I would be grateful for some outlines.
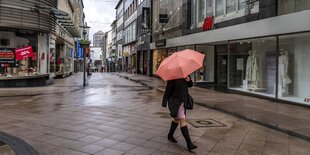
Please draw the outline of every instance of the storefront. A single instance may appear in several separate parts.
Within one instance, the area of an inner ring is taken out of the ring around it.
[[[68,35],[64,29],[58,26],[57,27],[58,33],[56,33],[56,40],[55,59],[56,60],[53,64],[51,68],[51,71],[54,71],[55,76],[58,77],[62,78],[70,75],[73,73],[74,61],[74,56],[73,51],[75,43],[73,39]]]
[[[206,55],[204,66],[195,73],[196,84],[203,82],[207,82],[214,83],[214,86],[219,86],[228,92],[237,93],[271,99],[275,101],[280,101],[310,106],[310,82],[309,78],[310,74],[310,51],[310,34],[309,23],[301,19],[309,19],[309,10],[291,14],[248,23],[210,31],[180,37],[167,40],[163,47],[156,47],[156,42],[152,43],[150,48],[154,50],[153,59],[153,70],[156,71],[156,67],[168,53],[168,50],[176,47],[178,51],[185,49],[194,49]],[[291,23],[299,23],[292,25],[287,25],[288,21],[289,17]]]
[[[27,86],[31,86],[46,85],[49,78],[48,69],[48,60],[47,51],[49,51],[49,45],[48,43],[49,35],[45,33],[40,33],[33,31],[29,30],[13,29],[0,29],[0,78],[1,82],[0,87],[10,87]],[[30,82],[26,82],[30,80],[23,81],[22,79],[37,79],[35,78],[41,79],[36,83]]]
[[[166,49],[156,49],[158,50],[154,50],[153,53],[153,61],[152,65],[154,66],[152,66],[153,70],[152,68],[153,72],[153,74],[154,76],[157,69],[158,69],[162,61],[168,56],[168,51],[167,53]]]
[[[270,97],[286,101],[310,105],[309,100],[310,96],[309,92],[310,84],[309,78],[310,74],[310,69],[309,71],[310,64],[308,60],[310,57],[309,47],[310,41],[310,33],[301,33],[275,36],[235,41],[230,41],[229,84],[229,89]]]

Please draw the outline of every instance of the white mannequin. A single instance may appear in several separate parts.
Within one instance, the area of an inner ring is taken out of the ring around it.
[[[249,52],[249,56],[247,60],[246,73],[246,81],[247,79],[250,85],[250,87],[254,88],[258,88],[259,75],[258,66],[258,60],[256,55],[256,51],[254,50],[250,50]]]
[[[291,83],[291,79],[289,78],[288,71],[289,60],[288,57],[288,51],[284,51],[282,50],[280,51],[279,62],[279,83],[278,94],[281,98],[281,96],[285,96],[289,95],[289,84]]]

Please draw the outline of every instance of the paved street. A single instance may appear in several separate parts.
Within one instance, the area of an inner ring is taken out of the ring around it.
[[[76,155],[93,154],[97,155],[126,154],[152,154],[156,155],[169,154],[191,154],[187,151],[185,142],[178,128],[176,135],[179,144],[169,143],[166,138],[169,128],[170,120],[167,109],[161,107],[162,93],[128,79],[122,78],[114,73],[94,73],[89,80],[89,85],[86,89],[82,89],[81,74],[74,75],[65,79],[55,80],[55,84],[48,87],[21,89],[0,89],[0,130],[24,140],[35,148],[40,154],[63,155]],[[195,105],[194,110],[188,112],[190,132],[192,139],[199,147],[192,154],[276,154],[287,155],[291,154],[310,155],[310,142],[240,119],[218,111]]]

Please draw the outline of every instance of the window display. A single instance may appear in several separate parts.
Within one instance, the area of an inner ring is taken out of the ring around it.
[[[36,52],[38,49],[38,38],[37,40],[38,35],[32,31],[12,30],[10,31],[0,31],[0,38],[1,42],[0,47],[0,78],[28,76],[39,75],[38,67],[37,56]]]
[[[279,78],[278,91],[278,95],[279,97],[283,96],[287,96],[289,93],[289,85],[291,82],[291,80],[288,74],[288,67],[289,63],[288,56],[288,51],[286,51],[280,50],[279,62],[279,74],[278,72]]]
[[[253,93],[266,96],[275,97],[276,66],[276,48],[276,37],[270,37],[266,38],[263,38],[230,42],[230,46],[229,71],[229,85],[230,89],[235,90]]]
[[[167,53],[165,49],[160,49],[158,50],[154,50],[153,55],[153,73],[154,75],[156,71],[160,65],[163,60],[167,57]]]
[[[310,60],[309,62],[310,54],[310,33],[300,33],[302,34],[287,35],[279,37],[279,62],[278,67],[279,65],[278,88],[278,98],[284,100],[310,105],[309,101],[310,95],[310,84],[309,80],[310,74]]]
[[[249,50],[249,55],[247,60],[246,71],[246,75],[245,80],[247,80],[248,84],[249,87],[250,85],[250,88],[256,88],[258,87],[259,75],[258,64],[257,59],[258,59],[256,55],[256,51],[254,50]]]

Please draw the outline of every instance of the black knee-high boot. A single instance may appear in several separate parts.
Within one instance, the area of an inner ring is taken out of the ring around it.
[[[168,134],[168,140],[174,143],[177,143],[176,139],[173,137],[173,135],[178,125],[179,124],[172,121],[171,124],[170,130]]]
[[[181,127],[182,134],[184,137],[187,143],[187,144],[188,151],[192,151],[190,150],[197,148],[197,146],[193,144],[190,138],[190,137],[187,126],[183,126],[185,127]]]

